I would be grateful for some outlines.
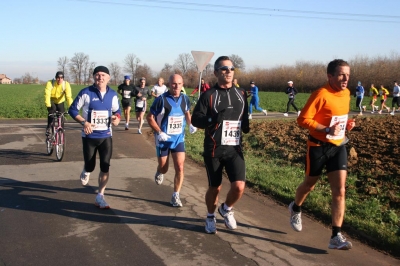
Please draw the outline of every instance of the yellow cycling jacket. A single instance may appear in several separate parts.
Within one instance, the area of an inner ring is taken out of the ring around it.
[[[51,107],[51,102],[54,102],[55,104],[59,104],[64,102],[67,97],[68,108],[72,103],[73,101],[71,92],[71,88],[69,83],[65,81],[63,81],[63,83],[59,84],[54,80],[49,80],[46,85],[45,90],[45,103],[46,107]]]

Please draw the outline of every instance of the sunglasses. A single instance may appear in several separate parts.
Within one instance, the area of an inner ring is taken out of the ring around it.
[[[58,76],[57,79],[63,79],[65,77],[63,76]]]
[[[217,68],[217,70],[221,70],[225,71],[229,70],[234,71],[235,69],[235,67],[233,66],[224,66]]]

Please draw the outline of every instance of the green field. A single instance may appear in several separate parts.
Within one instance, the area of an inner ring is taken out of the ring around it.
[[[6,84],[0,84],[0,89],[3,97],[0,98],[0,106],[3,106],[0,110],[0,118],[47,118],[47,110],[44,104],[44,85]],[[286,112],[287,97],[285,93],[281,92],[259,92],[260,102],[259,104],[261,108],[266,109],[271,112]],[[306,102],[310,95],[307,93],[299,93],[296,97],[295,103],[300,109]],[[87,86],[81,85],[71,85],[73,98],[77,95],[80,90]],[[351,105],[354,110],[355,100],[353,96]],[[194,90],[189,88],[185,90],[189,94]],[[154,99],[149,99],[149,107]],[[117,90],[117,86],[110,86],[115,90]],[[289,111],[294,111],[292,106]]]

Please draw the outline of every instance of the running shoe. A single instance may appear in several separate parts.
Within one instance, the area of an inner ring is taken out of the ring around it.
[[[378,111],[379,110],[379,106],[374,106],[375,110]]]
[[[125,126],[125,130],[129,130],[129,127],[127,126]]]
[[[267,116],[267,110],[263,110],[262,112]]]
[[[170,204],[174,207],[181,207],[183,206],[180,199],[178,195],[174,196],[174,194],[171,199]]]
[[[233,230],[237,228],[237,224],[235,219],[234,216],[234,212],[230,210],[229,211],[224,209],[223,206],[225,204],[221,204],[219,208],[218,209],[219,214],[223,217],[225,222],[225,226],[229,229]]]
[[[216,224],[216,220],[215,216],[211,216],[213,217],[207,217],[205,223],[205,232],[209,234],[215,234],[217,233]]]
[[[329,245],[328,248],[333,249],[344,250],[348,250],[352,248],[352,243],[346,240],[346,238],[340,233],[338,233],[335,237],[330,239]]]
[[[86,172],[84,168],[80,176],[80,178],[82,185],[85,186],[88,184],[90,176],[90,172]]]
[[[251,120],[252,118],[252,114],[249,114],[248,119]]]
[[[376,112],[372,111],[371,114],[374,114]]]
[[[381,110],[377,113],[382,114],[382,110]]]
[[[138,129],[138,134],[142,134],[141,129]]]
[[[389,113],[391,114],[389,115],[394,115],[394,111],[393,111]]]
[[[299,116],[301,112],[302,111],[298,111],[297,114]]]
[[[287,118],[288,114],[289,113],[284,113],[284,117],[285,115]]]
[[[104,195],[102,195],[98,194],[96,197],[95,202],[95,206],[99,207],[101,209],[109,209],[110,207],[107,203],[104,198]]]
[[[288,207],[290,215],[290,222],[292,229],[298,232],[302,231],[302,227],[301,212],[294,212],[292,208],[294,204],[294,202],[291,202]]]
[[[155,181],[157,185],[161,185],[163,181],[163,179],[164,177],[162,173],[156,172],[155,177]]]

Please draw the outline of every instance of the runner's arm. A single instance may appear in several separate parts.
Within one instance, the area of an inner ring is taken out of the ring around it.
[[[51,91],[53,87],[51,82],[49,80],[46,84],[44,96],[45,104],[47,108],[50,108],[51,106]]]
[[[72,96],[72,92],[71,87],[69,82],[65,82],[65,96],[67,101],[68,107],[71,106],[71,105],[73,101]]]

